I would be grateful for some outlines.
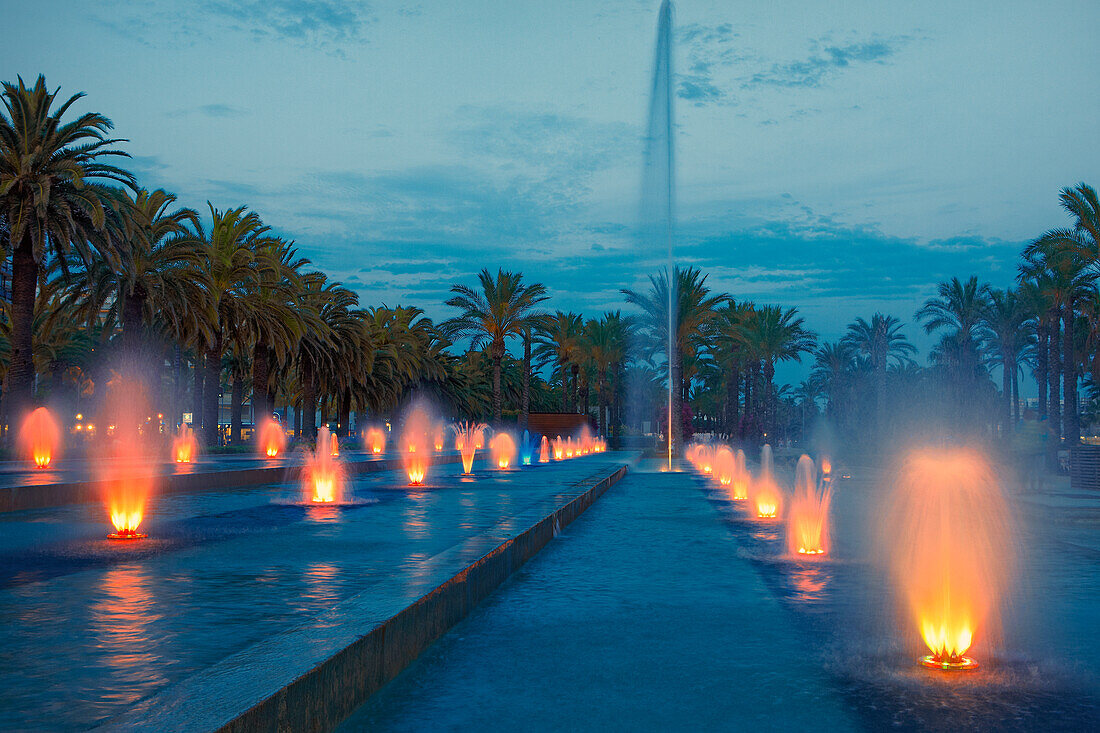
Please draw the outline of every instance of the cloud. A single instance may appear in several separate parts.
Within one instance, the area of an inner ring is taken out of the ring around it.
[[[177,118],[196,114],[212,118],[229,119],[240,118],[247,114],[246,110],[229,105],[220,103],[211,103],[189,108],[175,110],[168,113],[168,117]]]
[[[730,66],[743,58],[735,52],[733,41],[740,36],[734,32],[731,23],[712,25],[692,24],[678,28],[676,41],[684,49],[687,62],[684,72],[677,74],[677,96],[698,106],[725,100],[727,95],[714,80],[715,67]]]
[[[288,41],[298,45],[324,47],[363,39],[367,27],[372,21],[369,4],[352,0],[223,0],[208,4],[206,12],[219,17],[232,28],[246,31],[258,38]]]
[[[745,88],[764,86],[787,87],[817,87],[843,70],[858,64],[877,63],[882,64],[897,53],[898,49],[908,41],[908,37],[901,36],[888,40],[877,39],[853,42],[845,45],[828,45],[820,48],[804,59],[772,64],[769,68],[754,73],[742,83]],[[821,42],[813,42],[812,47],[819,47]]]

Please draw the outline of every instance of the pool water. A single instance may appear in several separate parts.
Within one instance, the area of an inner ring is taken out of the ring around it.
[[[344,723],[342,731],[492,728],[502,730],[723,728],[783,730],[913,729],[1100,730],[1098,671],[1100,582],[1095,571],[1100,547],[1100,498],[1050,489],[1045,494],[1010,497],[1019,521],[1020,574],[1015,595],[1005,600],[1005,639],[973,673],[944,674],[919,667],[920,640],[896,615],[870,543],[876,504],[887,477],[878,471],[852,469],[853,476],[834,490],[834,554],[825,562],[787,559],[782,525],[749,519],[706,480],[691,473],[632,473],[482,605]]]

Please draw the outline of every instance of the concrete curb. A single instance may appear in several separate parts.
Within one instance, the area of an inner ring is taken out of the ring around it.
[[[206,471],[183,474],[160,474],[155,476],[157,495],[238,488],[297,480],[302,465],[295,464],[219,471]],[[87,503],[101,503],[109,483],[102,481],[82,481],[0,488],[0,513]],[[343,464],[348,473],[354,475],[403,468],[401,458],[384,458],[347,462]],[[433,456],[433,465],[457,463],[461,458],[457,454]]]
[[[330,637],[333,646],[307,672],[291,671],[287,650],[300,649],[310,641],[310,627],[301,627],[234,656],[142,702],[136,710],[105,722],[103,730],[216,731],[328,731],[335,727],[473,609],[627,473],[627,465],[622,465],[516,536],[502,540],[494,531],[471,539],[473,546],[484,542],[488,551],[392,617],[377,620],[364,634],[348,628]],[[333,609],[340,618],[355,616],[357,596]],[[325,626],[321,618],[313,626]]]

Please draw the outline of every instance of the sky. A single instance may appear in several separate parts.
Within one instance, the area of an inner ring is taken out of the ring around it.
[[[443,304],[453,283],[470,283],[482,267],[518,270],[551,289],[551,307],[593,315],[625,306],[619,289],[640,286],[665,260],[638,239],[645,126],[653,70],[658,1],[480,0],[400,3],[327,0],[102,1],[0,0],[6,33],[0,56],[4,80],[45,74],[49,86],[88,94],[76,109],[100,111],[112,119],[142,186],[165,188],[199,211],[248,205],[325,271],[359,293],[362,304],[415,304],[437,319],[454,314]],[[795,306],[822,339],[837,339],[851,320],[880,311],[899,317],[924,356],[932,342],[912,317],[940,280],[974,274],[1000,288],[1012,283],[1021,246],[1049,228],[1067,225],[1056,196],[1062,187],[1096,180],[1100,167],[1097,27],[1100,4],[1092,0],[1049,2],[747,2],[684,0],[674,5],[677,264],[702,267],[712,288],[755,302]],[[808,360],[778,370],[779,380],[797,382],[809,371]]]

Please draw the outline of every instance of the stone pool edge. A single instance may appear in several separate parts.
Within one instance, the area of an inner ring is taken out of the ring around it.
[[[552,540],[562,530],[626,475],[629,467],[624,463],[525,530],[501,542],[405,608],[354,639],[308,671],[257,700],[238,700],[239,709],[188,715],[186,711],[200,709],[205,701],[200,698],[182,699],[170,689],[150,699],[139,713],[125,714],[105,722],[102,730],[160,730],[241,732],[246,731],[331,730],[398,674]],[[221,682],[234,685],[232,671]]]

